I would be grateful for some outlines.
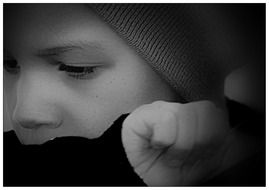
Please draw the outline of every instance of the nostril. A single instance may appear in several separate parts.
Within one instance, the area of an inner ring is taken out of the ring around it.
[[[14,124],[20,127],[28,129],[50,128],[51,129],[60,127],[62,124],[62,117],[60,113],[56,107],[49,104],[44,103],[44,101],[37,101],[37,99],[35,96],[34,98],[36,101],[30,101],[28,96],[28,99],[21,96],[19,96],[18,101],[17,101],[11,117]]]
[[[45,121],[29,120],[24,120],[22,121],[18,121],[18,123],[19,123],[21,127],[29,129],[38,129],[42,127],[47,128],[56,128],[60,126],[60,123],[58,122]]]

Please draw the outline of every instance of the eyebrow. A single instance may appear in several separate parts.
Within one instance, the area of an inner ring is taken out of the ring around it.
[[[36,55],[41,57],[48,56],[57,56],[64,53],[75,50],[82,50],[86,49],[90,51],[102,53],[104,53],[105,48],[99,43],[95,42],[74,42],[70,43],[64,44],[60,46],[51,47],[37,50],[37,51]]]

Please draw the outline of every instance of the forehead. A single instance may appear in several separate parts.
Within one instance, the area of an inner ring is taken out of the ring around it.
[[[25,24],[37,24],[39,25],[41,20],[43,23],[41,24],[55,23],[60,21],[64,21],[68,23],[73,20],[76,19],[80,19],[86,16],[92,15],[92,13],[90,9],[82,4],[5,4],[4,7],[4,16],[5,20],[15,22],[22,22]]]
[[[92,35],[96,35],[96,30],[102,26],[103,24],[89,8],[81,4],[4,4],[4,43],[13,44],[15,43],[17,46],[22,44],[30,46],[37,46],[39,47],[53,45],[49,43],[56,43],[57,41],[72,38],[90,37],[92,33]],[[83,31],[85,31],[83,35]]]

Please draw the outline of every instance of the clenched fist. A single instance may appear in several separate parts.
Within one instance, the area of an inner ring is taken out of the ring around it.
[[[162,101],[158,101],[151,104],[144,105],[138,108],[127,117],[123,123],[122,136],[123,143],[128,159],[135,171],[144,181],[148,186],[154,186],[194,185],[202,182],[216,175],[222,169],[220,169],[226,149],[225,143],[227,135],[230,131],[228,123],[228,119],[224,111],[218,108],[211,101],[203,101],[190,103],[186,104],[172,103]]]

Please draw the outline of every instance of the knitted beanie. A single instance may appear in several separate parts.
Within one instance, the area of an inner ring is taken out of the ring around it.
[[[184,102],[215,98],[218,92],[223,92],[223,85],[225,76],[231,68],[228,63],[234,61],[235,48],[229,46],[232,39],[228,37],[225,22],[219,14],[220,11],[210,6],[183,4],[89,4],[90,7],[107,23],[111,26],[113,30],[117,33],[144,58],[155,71],[176,90]]]

